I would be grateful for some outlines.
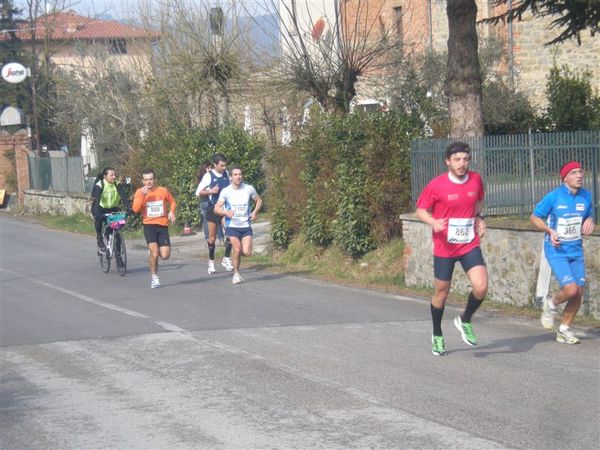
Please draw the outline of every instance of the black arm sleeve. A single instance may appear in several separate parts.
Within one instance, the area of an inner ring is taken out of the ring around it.
[[[102,188],[96,184],[95,184],[92,191],[92,197],[93,201],[92,202],[91,211],[93,216],[96,217],[98,213],[100,197],[102,192]]]
[[[124,187],[121,183],[117,185],[117,190],[124,205],[127,210],[131,209],[131,203],[128,197]]]

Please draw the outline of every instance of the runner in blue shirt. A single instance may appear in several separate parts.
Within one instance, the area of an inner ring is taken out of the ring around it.
[[[580,307],[585,283],[585,265],[582,241],[582,235],[590,235],[595,227],[592,216],[592,194],[582,187],[584,174],[581,164],[575,160],[565,164],[560,170],[561,185],[546,195],[536,206],[530,220],[536,228],[545,232],[544,251],[548,262],[560,285],[560,291],[554,295],[552,299],[544,299],[541,320],[542,326],[547,329],[553,329],[558,315],[557,305],[566,302],[563,318],[556,335],[556,342],[577,345],[580,341],[569,328],[572,323]]]

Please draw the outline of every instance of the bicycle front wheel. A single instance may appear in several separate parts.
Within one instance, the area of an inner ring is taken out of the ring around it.
[[[123,235],[119,232],[115,232],[115,244],[116,254],[117,270],[120,276],[124,276],[126,274],[127,266],[127,258],[125,241]]]
[[[99,250],[98,255],[100,266],[101,268],[104,273],[108,273],[110,269],[110,265],[111,261],[109,250],[107,247],[104,251],[100,251]]]

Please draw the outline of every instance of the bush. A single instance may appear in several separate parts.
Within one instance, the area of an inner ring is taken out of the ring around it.
[[[17,190],[17,186],[18,182],[17,183],[16,160],[16,156],[14,148],[4,151],[4,157],[9,161],[11,170],[6,174],[5,179],[6,184],[10,191],[14,192]]]
[[[271,231],[274,243],[283,248],[287,248],[293,236],[298,234],[301,229],[302,213],[305,207],[307,198],[305,188],[300,178],[300,174],[303,168],[299,153],[292,147],[275,147],[269,154],[266,165],[268,184],[266,195],[266,200],[272,212],[271,225]]]
[[[333,225],[336,213],[335,204],[337,204],[337,191],[335,187],[335,167],[336,163],[334,127],[331,127],[331,123],[337,123],[338,119],[324,116],[317,116],[316,120],[308,129],[306,135],[299,139],[297,149],[301,154],[303,166],[300,176],[307,194],[306,205],[302,215],[302,229],[308,241],[315,245],[326,247],[333,243]]]
[[[566,64],[559,68],[554,64],[549,73],[546,86],[548,101],[548,106],[546,112],[546,119],[549,126],[549,131],[570,131],[595,129],[600,127],[600,96],[593,92],[591,84],[592,72],[582,70],[571,70]]]
[[[177,201],[177,217],[180,222],[192,224],[200,222],[200,214],[195,190],[197,186],[196,176],[198,167],[203,161],[211,161],[214,153],[223,153],[228,159],[229,165],[239,165],[244,171],[244,180],[255,187],[260,194],[265,188],[265,181],[262,169],[262,162],[264,154],[264,144],[260,138],[253,136],[233,125],[222,129],[172,128],[166,133],[150,135],[144,143],[144,149],[133,155],[129,162],[129,170],[139,174],[145,166],[155,169],[158,183],[171,189]]]
[[[411,211],[411,178],[410,141],[417,136],[417,131],[400,115],[389,114],[381,116],[370,116],[364,150],[366,171],[370,175],[367,179],[367,186],[369,215],[372,221],[371,232],[376,242],[386,242],[401,235],[401,227],[400,214]]]
[[[536,114],[526,95],[520,92],[512,90],[500,80],[486,81],[483,86],[482,97],[483,116],[486,135],[510,134],[523,133],[527,132],[530,127],[535,127],[536,121]]]
[[[337,245],[348,255],[358,258],[379,244],[401,234],[399,215],[410,210],[410,139],[417,134],[409,118],[393,113],[382,114],[355,114],[343,117],[319,116],[300,134],[290,147],[275,150],[270,157],[268,166],[269,200],[274,212],[272,226],[273,239],[278,245],[287,246],[296,235],[303,235],[309,243],[322,247]]]

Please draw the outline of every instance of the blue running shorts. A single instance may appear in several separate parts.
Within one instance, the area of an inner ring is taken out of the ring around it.
[[[240,228],[230,227],[226,227],[226,231],[225,232],[226,236],[230,237],[237,238],[240,240],[245,237],[248,236],[252,236],[253,234],[251,227]]]
[[[562,255],[554,253],[546,254],[546,258],[561,288],[568,284],[575,283],[579,286],[585,286],[585,262],[583,253],[576,255]]]

